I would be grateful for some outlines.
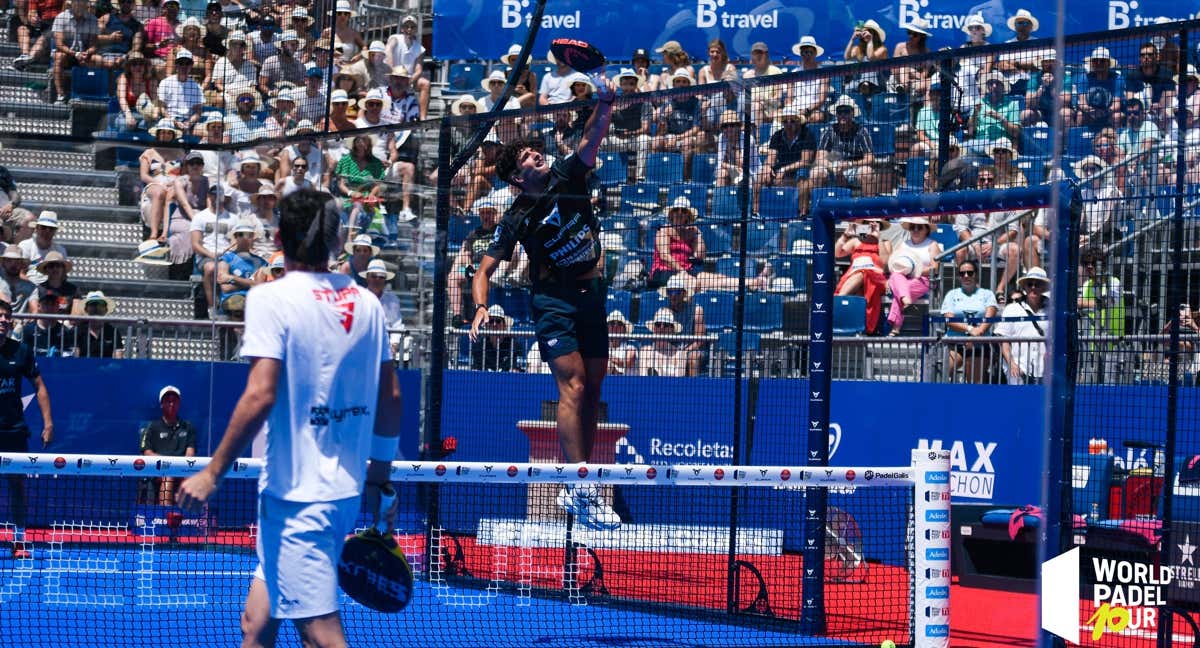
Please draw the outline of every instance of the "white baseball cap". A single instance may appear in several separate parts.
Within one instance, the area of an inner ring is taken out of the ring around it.
[[[171,385],[167,385],[162,388],[159,393],[159,401],[161,402],[164,397],[169,393],[173,393],[181,398],[181,392],[178,387]]]

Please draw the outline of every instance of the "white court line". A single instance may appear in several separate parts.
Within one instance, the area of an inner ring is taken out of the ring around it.
[[[74,573],[88,573],[118,575],[127,574],[179,575],[186,576],[249,576],[254,574],[253,570],[247,571],[217,570],[202,571],[180,570],[126,570],[95,568],[78,569],[74,568],[46,568],[32,571]]]
[[[1106,630],[1103,636],[1113,635],[1157,641],[1157,631],[1152,631],[1137,629],[1127,629],[1118,632]],[[1172,642],[1191,643],[1195,641],[1196,637],[1190,635],[1172,634]],[[1085,631],[1090,636],[1094,626],[1085,625],[1081,624],[1080,629]]]

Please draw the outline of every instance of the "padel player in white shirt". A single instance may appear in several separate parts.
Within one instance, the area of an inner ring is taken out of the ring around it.
[[[221,478],[260,428],[267,434],[265,464],[260,479],[258,556],[260,563],[251,582],[242,622],[245,646],[273,646],[280,620],[291,618],[308,646],[346,646],[338,610],[337,565],[345,536],[352,529],[363,495],[369,512],[379,514],[379,488],[387,483],[391,462],[396,456],[400,416],[400,390],[391,357],[383,310],[377,298],[346,275],[325,272],[331,253],[337,250],[340,221],[335,201],[327,194],[306,189],[295,192],[281,202],[279,231],[288,272],[283,278],[254,287],[247,296],[242,354],[251,361],[247,384],[219,446],[207,468],[179,485],[178,503],[188,510],[198,510],[213,494]],[[383,512],[390,528],[394,509]]]

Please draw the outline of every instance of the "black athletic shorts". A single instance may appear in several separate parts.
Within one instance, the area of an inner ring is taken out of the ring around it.
[[[533,288],[532,307],[539,350],[544,362],[578,351],[583,358],[607,359],[609,350],[606,317],[607,289],[600,277],[579,282],[544,282]]]
[[[24,431],[16,432],[0,432],[0,452],[21,453],[28,452],[28,433]]]

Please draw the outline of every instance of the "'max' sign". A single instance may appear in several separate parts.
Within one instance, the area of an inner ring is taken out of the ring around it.
[[[970,441],[970,446],[960,440],[954,440],[950,448],[952,470],[950,484],[952,497],[987,500],[993,499],[995,477],[995,469],[992,462],[992,456],[998,446],[997,442]],[[918,442],[918,449],[922,451],[939,451],[943,449],[943,441],[939,439],[928,439],[920,438]]]

